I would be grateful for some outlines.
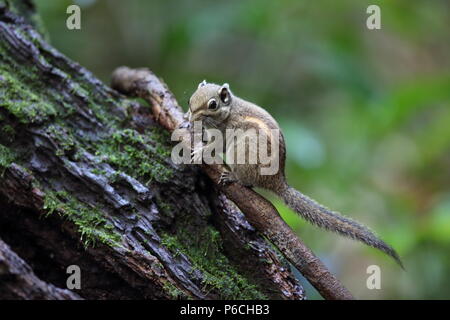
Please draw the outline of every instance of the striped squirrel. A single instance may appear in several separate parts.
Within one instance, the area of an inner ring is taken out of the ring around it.
[[[402,262],[394,249],[380,239],[366,227],[353,220],[325,207],[288,185],[284,172],[286,153],[284,138],[277,123],[267,111],[256,105],[233,95],[228,84],[219,85],[202,81],[189,100],[189,110],[187,115],[190,122],[201,121],[204,129],[215,129],[220,131],[225,138],[228,129],[258,130],[259,134],[267,135],[267,148],[270,149],[274,142],[270,138],[274,132],[279,132],[277,142],[278,147],[274,147],[276,154],[279,168],[275,174],[269,175],[261,174],[262,163],[259,158],[255,163],[242,163],[236,164],[227,162],[228,152],[224,160],[228,169],[222,173],[220,183],[238,182],[249,187],[259,187],[271,191],[283,199],[286,205],[312,224],[362,242],[372,247],[379,249],[392,257],[403,268]],[[253,153],[258,153],[258,146],[251,144],[244,138],[238,138],[233,148],[243,147],[247,157]],[[194,154],[202,153],[206,146],[193,151]],[[237,153],[234,148],[230,153]]]

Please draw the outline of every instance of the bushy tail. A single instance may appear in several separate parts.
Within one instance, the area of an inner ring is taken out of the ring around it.
[[[398,255],[394,249],[380,239],[371,231],[366,227],[349,218],[345,217],[338,213],[332,211],[316,202],[290,186],[286,186],[280,194],[279,194],[288,206],[300,215],[306,220],[315,225],[321,228],[332,231],[342,235],[362,242],[372,247],[379,249],[392,257],[403,269],[403,265]]]

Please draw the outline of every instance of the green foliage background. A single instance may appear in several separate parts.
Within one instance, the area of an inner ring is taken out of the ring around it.
[[[86,67],[108,83],[112,69],[120,65],[136,67],[147,66],[164,79],[185,108],[189,97],[200,81],[229,82],[234,93],[269,110],[279,122],[286,136],[288,147],[287,175],[291,184],[319,201],[368,225],[398,250],[406,266],[405,273],[386,256],[362,245],[319,230],[303,222],[272,196],[283,216],[305,241],[343,281],[358,298],[450,298],[450,2],[444,0],[390,1],[342,0],[338,1],[262,0],[245,1],[93,0],[74,1],[82,7],[82,30],[72,32],[66,28],[66,8],[72,1],[36,0],[52,44],[68,56]],[[366,29],[367,8],[371,3],[381,6],[382,30]],[[368,290],[366,268],[373,264],[380,265],[382,274],[382,290]]]

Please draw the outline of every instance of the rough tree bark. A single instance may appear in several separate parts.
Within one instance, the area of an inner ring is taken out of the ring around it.
[[[212,299],[216,298],[237,299],[255,298],[304,299],[303,290],[289,271],[289,266],[277,252],[247,221],[243,214],[218,192],[213,183],[197,167],[173,165],[170,160],[170,141],[168,133],[153,119],[149,106],[139,100],[128,99],[100,82],[91,73],[50,46],[36,29],[38,20],[31,1],[0,1],[0,274],[0,298],[43,299],[133,299],[154,298],[163,299],[186,298]],[[82,270],[82,288],[73,292],[66,290],[66,267],[77,264]]]

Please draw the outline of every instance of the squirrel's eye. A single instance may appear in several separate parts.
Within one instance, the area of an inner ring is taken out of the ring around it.
[[[210,99],[208,102],[208,109],[213,110],[217,109],[218,105],[216,100],[214,99]]]

